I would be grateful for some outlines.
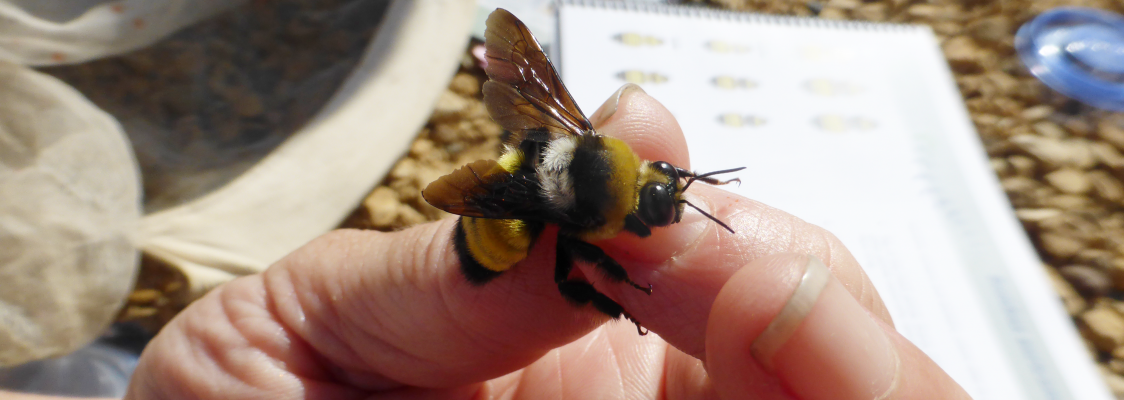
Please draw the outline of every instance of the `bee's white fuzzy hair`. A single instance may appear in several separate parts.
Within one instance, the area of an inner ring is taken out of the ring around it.
[[[536,169],[541,187],[541,194],[554,209],[561,210],[569,210],[575,205],[575,198],[573,182],[568,170],[572,161],[577,143],[577,137],[570,136],[550,141],[546,149],[543,161]]]

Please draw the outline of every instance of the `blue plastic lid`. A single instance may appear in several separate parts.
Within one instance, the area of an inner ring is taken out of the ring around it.
[[[1015,40],[1015,46],[1023,62],[1036,77],[1053,89],[1067,96],[1098,108],[1124,112],[1124,19],[1119,15],[1102,10],[1087,8],[1057,8],[1042,14],[1019,28]]]

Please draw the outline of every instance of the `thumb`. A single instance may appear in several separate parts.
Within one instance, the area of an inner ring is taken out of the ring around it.
[[[788,398],[781,392],[803,400],[830,399],[853,400],[886,399],[968,399],[967,393],[925,354],[859,303],[817,258],[795,254],[781,254],[758,259],[740,270],[724,285],[712,307],[706,337],[707,370],[720,394],[729,399],[743,398],[751,393],[773,393],[775,398]]]

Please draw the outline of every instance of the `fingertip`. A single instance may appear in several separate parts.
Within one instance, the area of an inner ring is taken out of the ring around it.
[[[736,398],[737,394],[755,391],[772,394],[763,398],[837,399],[930,398],[968,398],[962,389],[930,359],[867,309],[815,258],[798,254],[777,254],[754,261],[733,275],[719,293],[712,308],[706,334],[707,365],[718,392]]]
[[[878,399],[894,390],[899,380],[901,365],[896,349],[877,320],[832,276],[827,267],[814,257],[790,253],[769,256],[751,263],[733,275],[716,298],[707,330],[707,355],[719,393],[737,393],[749,389],[793,393],[797,398],[855,400]]]
[[[712,306],[706,330],[705,351],[708,370],[718,392],[729,398],[739,398],[738,393],[761,393],[763,399],[784,398],[786,392],[779,379],[771,374],[764,365],[753,357],[752,345],[784,305],[792,291],[800,282],[801,272],[791,266],[805,261],[805,256],[797,254],[777,254],[756,259],[731,276],[719,292]]]
[[[891,330],[889,335],[898,350],[901,360],[902,368],[899,385],[885,398],[902,399],[921,399],[938,398],[954,400],[970,400],[971,396],[927,355],[906,338]]]
[[[597,128],[600,133],[622,139],[643,159],[654,161],[665,161],[682,168],[689,169],[690,165],[687,146],[682,129],[671,112],[657,100],[642,90],[628,90],[620,93],[615,112],[606,117],[600,117],[604,107],[594,115],[599,118]]]

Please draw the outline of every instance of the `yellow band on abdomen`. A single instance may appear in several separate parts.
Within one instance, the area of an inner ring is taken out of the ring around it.
[[[505,271],[518,262],[526,258],[531,244],[531,234],[523,220],[511,219],[487,219],[467,217],[462,217],[462,224],[465,235],[465,239],[470,255],[480,264],[487,269],[498,272]]]

